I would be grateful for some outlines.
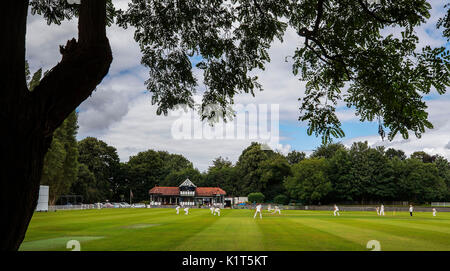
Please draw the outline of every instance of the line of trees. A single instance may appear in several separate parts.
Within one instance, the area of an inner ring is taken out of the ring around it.
[[[84,204],[108,200],[113,201],[130,201],[130,189],[133,193],[133,202],[148,200],[148,190],[156,185],[165,186],[177,186],[187,178],[191,179],[197,186],[220,186],[231,196],[245,196],[256,193],[263,195],[264,201],[285,204],[292,202],[307,204],[324,204],[338,202],[355,202],[362,203],[396,201],[411,201],[417,203],[445,200],[450,200],[450,163],[444,157],[437,155],[432,156],[424,152],[415,152],[408,158],[402,150],[369,147],[368,142],[356,142],[349,149],[339,143],[321,145],[308,158],[304,152],[292,151],[286,155],[264,148],[258,143],[253,143],[244,150],[235,164],[225,158],[217,157],[205,172],[201,172],[184,156],[163,151],[147,150],[130,157],[128,163],[120,162],[116,148],[91,136],[73,144],[76,133],[76,116],[74,112],[57,131],[50,149],[45,158],[44,172],[41,183],[50,185],[52,204],[56,202],[58,195],[65,194],[83,195]]]

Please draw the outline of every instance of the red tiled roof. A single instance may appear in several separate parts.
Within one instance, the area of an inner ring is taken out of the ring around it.
[[[219,194],[221,195],[225,195],[226,193],[224,190],[218,187],[197,187],[196,190],[196,195],[199,196],[211,196]]]
[[[154,186],[149,192],[149,194],[154,194],[171,195],[179,195],[179,187],[162,187]]]
[[[222,195],[226,195],[226,192],[222,189],[218,187],[197,187],[196,190],[196,196],[213,196],[218,194]],[[172,195],[179,195],[179,187],[162,187],[154,186],[149,192],[149,194],[153,194]]]

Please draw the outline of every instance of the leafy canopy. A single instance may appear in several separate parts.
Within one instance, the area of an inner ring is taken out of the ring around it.
[[[275,39],[282,41],[287,29],[293,29],[304,40],[293,53],[293,73],[306,83],[305,97],[301,99],[299,120],[309,123],[308,134],[322,135],[323,142],[327,143],[334,137],[345,136],[335,110],[339,102],[354,108],[361,121],[379,121],[379,135],[392,139],[399,133],[406,139],[412,131],[417,138],[428,128],[434,127],[428,120],[427,106],[422,97],[434,89],[442,95],[450,84],[449,67],[450,54],[445,47],[435,48],[427,46],[418,51],[419,38],[414,30],[429,18],[431,6],[426,0],[382,0],[378,1],[356,0],[267,0],[263,1],[247,0],[132,0],[127,10],[114,10],[110,0],[107,5],[108,23],[115,21],[121,27],[135,27],[134,39],[139,43],[142,53],[142,64],[149,68],[149,79],[145,82],[152,95],[152,103],[158,105],[157,114],[167,114],[169,110],[181,104],[194,107],[193,95],[200,87],[192,62],[193,57],[201,59],[194,66],[201,71],[205,88],[203,92],[202,109],[211,104],[221,105],[220,114],[213,110],[201,113],[203,118],[215,118],[219,114],[225,118],[235,95],[242,92],[254,94],[255,90],[262,90],[254,71],[262,70],[270,60],[268,50]],[[76,7],[61,0],[48,1],[31,0],[32,13],[42,14],[49,23],[58,23],[77,14]],[[448,14],[437,22],[437,27],[443,30],[443,35],[448,37],[449,19]],[[384,34],[388,28],[401,35]]]

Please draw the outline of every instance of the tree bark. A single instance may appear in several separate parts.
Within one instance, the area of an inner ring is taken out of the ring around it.
[[[112,60],[112,54],[106,34],[106,0],[82,0],[79,15],[79,40],[71,39],[65,46],[60,48],[62,59],[43,79],[33,92],[28,91],[25,78],[25,43],[28,0],[6,0],[0,11],[0,29],[3,40],[0,44],[0,60],[6,67],[6,72],[0,74],[0,120],[4,130],[0,144],[0,155],[2,163],[0,174],[0,250],[17,250],[23,240],[30,221],[36,207],[44,157],[51,143],[53,132],[75,108],[88,97],[107,73]]]

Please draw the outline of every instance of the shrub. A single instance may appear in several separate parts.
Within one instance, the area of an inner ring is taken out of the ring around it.
[[[248,196],[248,198],[249,202],[263,202],[265,196],[261,193],[260,192],[256,192],[254,193],[250,193]]]

